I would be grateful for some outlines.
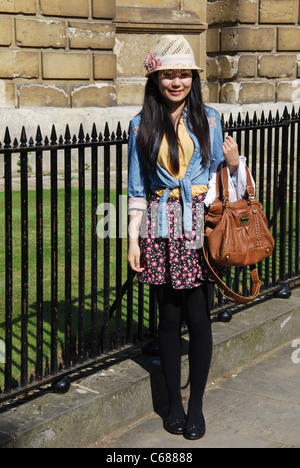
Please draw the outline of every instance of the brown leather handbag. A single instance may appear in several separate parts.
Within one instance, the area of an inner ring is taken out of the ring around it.
[[[247,304],[258,296],[261,284],[257,270],[256,264],[271,255],[274,249],[275,241],[268,227],[268,222],[262,208],[262,204],[255,200],[255,193],[249,169],[246,165],[247,183],[247,197],[231,203],[229,201],[228,174],[226,162],[222,162],[218,168],[216,184],[217,198],[211,205],[208,213],[205,218],[205,236],[203,250],[205,259],[215,279],[222,294],[233,302]],[[213,269],[213,265],[241,267],[250,266],[253,285],[251,297],[245,297],[236,293],[227,286],[216,273]]]

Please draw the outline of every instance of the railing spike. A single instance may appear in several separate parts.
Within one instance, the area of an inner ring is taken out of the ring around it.
[[[97,142],[98,133],[97,132],[96,124],[94,122],[93,124],[92,132],[91,134],[92,138],[92,142],[95,142],[93,143]]]
[[[268,123],[272,123],[273,121],[272,111],[270,109],[268,119]]]
[[[71,141],[71,136],[69,126],[67,123],[65,134],[65,144],[69,144],[71,143],[70,139]]]
[[[10,133],[8,127],[6,127],[4,139],[4,144],[5,142],[4,148],[10,148],[11,140]],[[15,139],[16,141],[16,138]]]
[[[42,142],[42,135],[41,130],[39,124],[37,128],[36,138],[37,146],[41,146]]]
[[[291,113],[291,117],[293,121],[296,117],[296,114],[294,105],[293,105]]]
[[[105,126],[104,137],[104,141],[109,141],[110,137],[110,133],[108,123],[106,122]]]
[[[285,120],[289,120],[290,118],[290,114],[289,114],[287,106],[285,106],[283,114],[283,119]]]
[[[57,142],[57,135],[55,125],[52,126],[51,137],[50,135],[51,141],[51,145],[55,145]]]
[[[81,122],[78,136],[79,140],[79,143],[84,143],[84,136],[85,138],[84,132],[83,125]]]
[[[27,145],[27,137],[25,128],[23,125],[22,129],[20,141],[21,141],[21,145],[19,146],[23,147],[26,147]]]
[[[118,123],[116,132],[117,140],[121,140],[122,138],[122,131],[120,121]]]

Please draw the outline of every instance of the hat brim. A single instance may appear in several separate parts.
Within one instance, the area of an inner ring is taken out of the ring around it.
[[[148,78],[149,77],[156,72],[163,70],[195,70],[199,72],[200,73],[204,71],[204,69],[199,67],[196,65],[190,65],[181,63],[177,63],[177,64],[168,65],[160,66],[146,73],[148,74],[144,75]]]

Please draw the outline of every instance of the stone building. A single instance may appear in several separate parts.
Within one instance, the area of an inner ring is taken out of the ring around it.
[[[28,125],[41,123],[48,126],[53,123],[72,121],[77,125],[77,119],[94,121],[102,108],[101,114],[114,125],[116,119],[126,122],[142,102],[145,81],[142,63],[147,51],[152,48],[159,36],[166,33],[184,34],[193,46],[197,63],[206,70],[202,75],[204,97],[207,102],[235,106],[264,102],[272,103],[300,101],[300,0],[165,0],[161,2],[156,0],[0,0],[0,114],[2,125],[7,124],[12,128],[21,122]]]
[[[266,102],[295,102],[300,100],[300,0],[221,0],[207,2],[207,21],[209,26],[206,35],[207,67],[207,77],[209,89],[209,100],[213,102],[244,104]]]

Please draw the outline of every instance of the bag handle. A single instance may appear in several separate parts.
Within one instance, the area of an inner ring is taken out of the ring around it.
[[[219,166],[217,171],[216,188],[216,198],[221,198],[222,194],[221,193],[221,189],[223,192],[224,197],[225,203],[229,203],[229,185],[227,165],[226,161],[222,161]],[[255,189],[253,185],[250,172],[248,166],[245,166],[246,172],[246,190],[249,198],[255,198]]]
[[[204,241],[203,250],[204,257],[209,268],[219,288],[219,289],[223,296],[233,302],[240,304],[247,304],[254,300],[258,295],[260,291],[261,283],[256,266],[257,265],[251,265],[250,267],[252,282],[253,280],[252,296],[248,297],[242,296],[236,293],[228,287],[216,273],[212,267],[210,263],[207,248],[206,241]]]

